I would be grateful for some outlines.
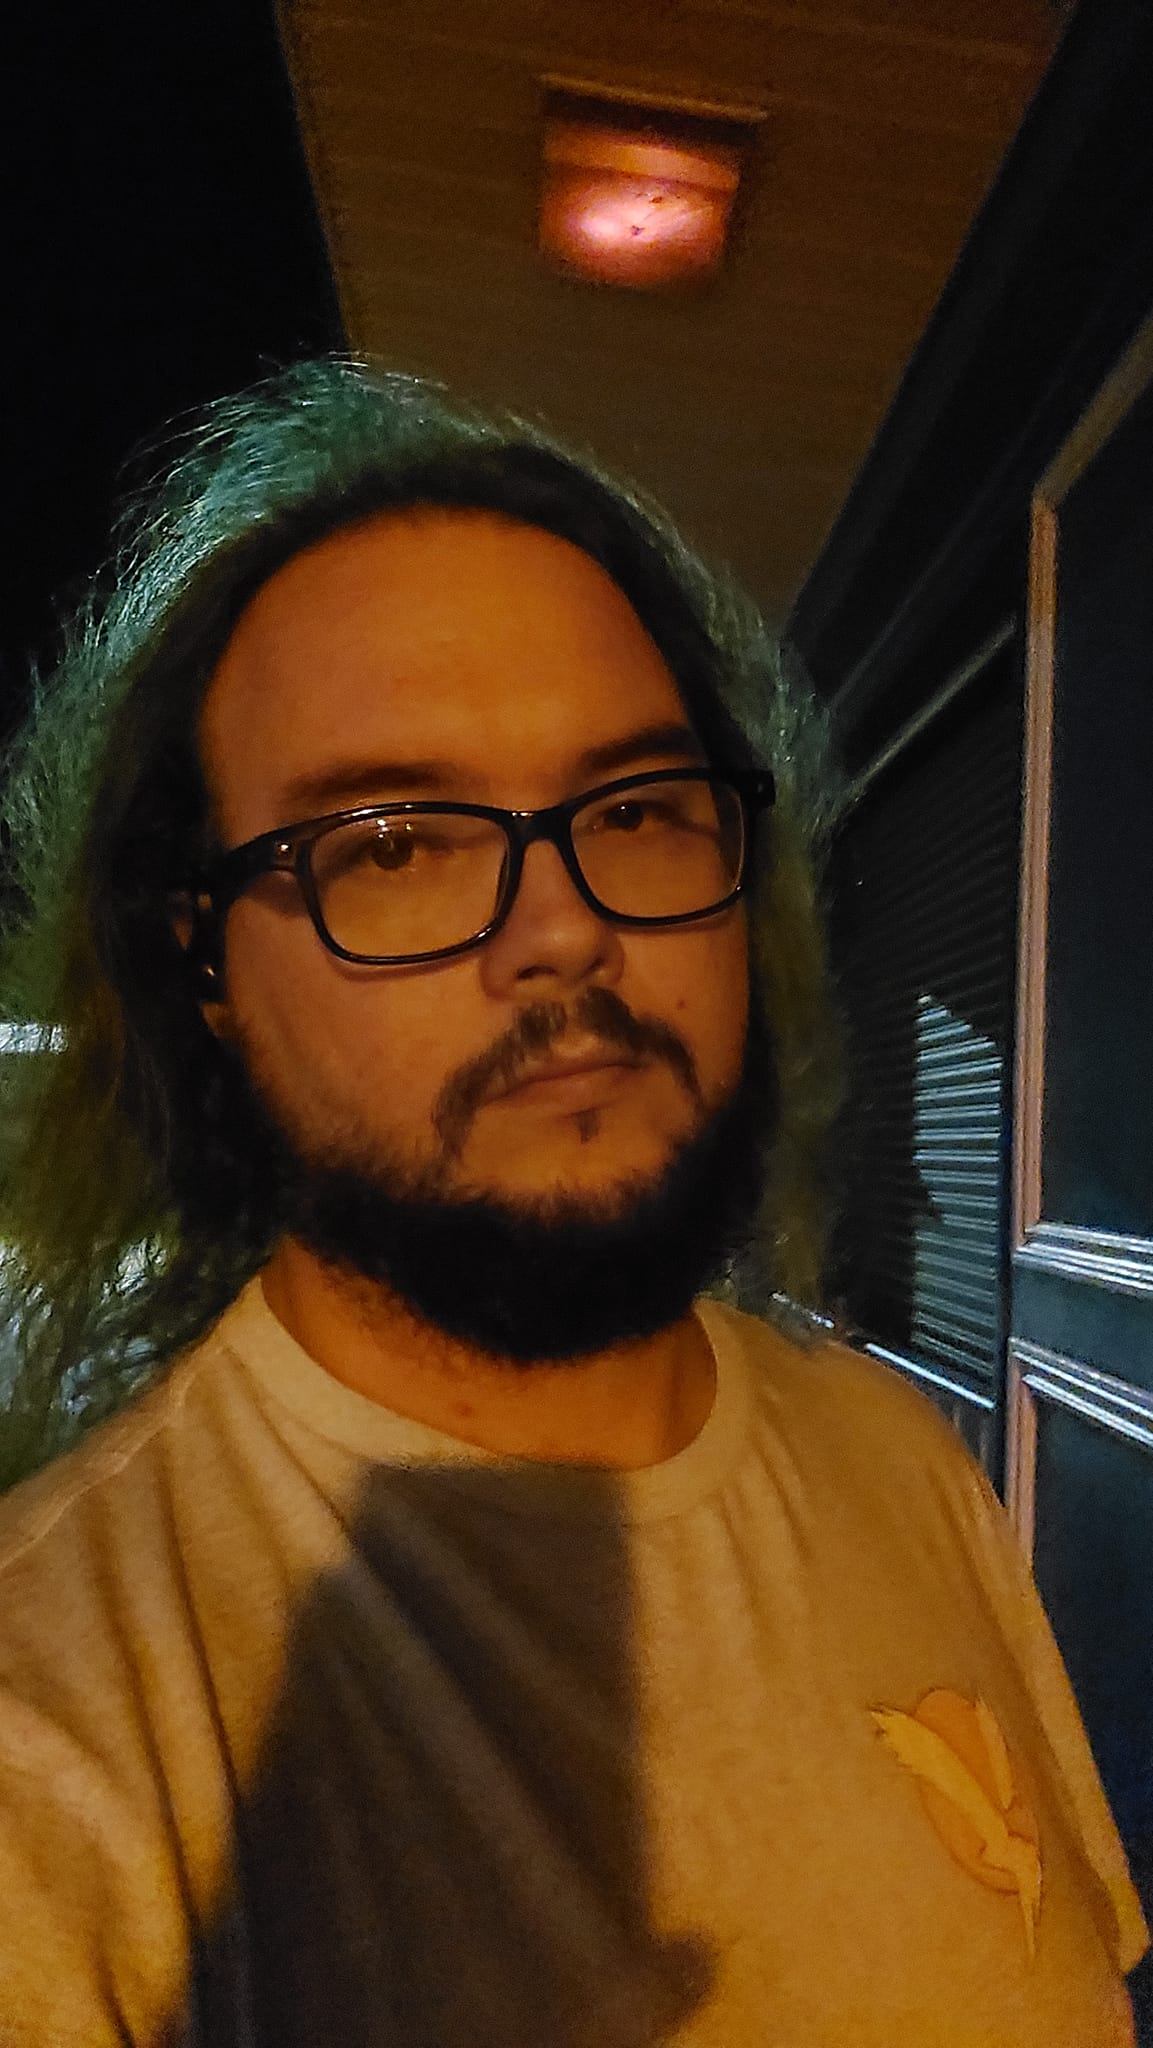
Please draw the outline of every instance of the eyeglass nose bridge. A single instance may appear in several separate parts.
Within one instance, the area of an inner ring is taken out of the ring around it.
[[[510,844],[509,869],[489,935],[494,935],[509,917],[519,892],[527,849],[537,841],[547,841],[555,847],[570,879],[585,905],[602,918],[607,915],[606,909],[593,894],[581,870],[573,842],[571,827],[572,819],[586,798],[567,800],[539,810],[512,810],[504,812]]]

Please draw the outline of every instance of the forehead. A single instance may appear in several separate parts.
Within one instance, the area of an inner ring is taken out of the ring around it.
[[[627,599],[605,571],[575,546],[548,533],[489,513],[424,511],[384,516],[332,537],[292,559],[265,585],[245,611],[216,670],[204,702],[200,736],[207,777],[223,822],[252,833],[289,820],[292,790],[349,772],[348,801],[389,792],[373,780],[382,766],[439,763],[475,798],[529,804],[554,800],[582,754],[650,726],[688,723],[672,674]]]

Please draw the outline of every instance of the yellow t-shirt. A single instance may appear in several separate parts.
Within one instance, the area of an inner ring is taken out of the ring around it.
[[[656,2048],[1107,2048],[1132,2040],[1123,1977],[1147,1944],[1144,1924],[1052,1637],[996,1501],[950,1429],[915,1391],[879,1364],[832,1345],[803,1350],[731,1308],[698,1305],[718,1360],[716,1405],[696,1441],[665,1464],[628,1474],[496,1458],[384,1410],[326,1375],[275,1322],[255,1281],[207,1339],[129,1410],[0,1505],[0,2041],[89,2048]]]

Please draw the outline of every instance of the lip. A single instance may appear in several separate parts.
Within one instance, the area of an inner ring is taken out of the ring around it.
[[[497,1102],[521,1095],[550,1092],[563,1095],[585,1091],[577,1086],[583,1081],[587,1084],[590,1077],[620,1077],[625,1073],[640,1070],[641,1061],[625,1053],[602,1050],[582,1055],[558,1056],[523,1069],[512,1083],[501,1089],[489,1099]]]

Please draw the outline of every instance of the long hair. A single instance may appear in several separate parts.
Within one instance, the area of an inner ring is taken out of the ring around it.
[[[262,1139],[242,1075],[206,1027],[171,918],[173,895],[210,849],[208,807],[195,740],[201,697],[242,610],[262,584],[300,549],[381,511],[427,506],[495,511],[575,542],[615,579],[667,661],[708,757],[717,768],[771,764],[780,789],[752,898],[753,965],[777,1057],[781,1115],[764,1194],[762,1290],[816,1303],[823,1241],[823,1141],[838,1099],[837,1035],[827,991],[816,860],[827,818],[820,721],[751,607],[725,579],[708,574],[656,507],[523,420],[462,407],[437,387],[351,360],[307,363],[208,409],[169,452],[166,474],[124,517],[109,574],[72,623],[61,662],[37,691],[3,795],[15,912],[0,957],[0,1010],[23,1047],[0,1057],[0,1377],[6,1409],[0,1436],[0,1485],[32,1469],[121,1402],[210,1324],[269,1253],[276,1217]]]

